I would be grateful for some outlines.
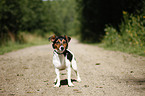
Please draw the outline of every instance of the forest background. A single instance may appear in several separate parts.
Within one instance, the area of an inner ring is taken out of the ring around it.
[[[0,0],[0,54],[1,54],[17,49],[29,46],[40,44],[44,44],[48,43],[47,39],[50,35],[54,34],[59,35],[65,35],[74,36],[78,38],[81,42],[88,43],[100,43],[99,46],[109,49],[117,50],[125,52],[132,53],[140,55],[145,56],[145,16],[145,0]]]

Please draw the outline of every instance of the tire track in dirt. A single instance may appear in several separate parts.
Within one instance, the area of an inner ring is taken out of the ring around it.
[[[145,57],[135,56],[124,53],[112,51],[107,51],[103,49],[93,45],[89,45],[80,43],[77,40],[73,39],[69,45],[69,49],[74,53],[77,60],[78,67],[80,75],[82,82],[80,83],[75,82],[76,76],[72,69],[72,77],[75,87],[68,87],[66,80],[67,76],[66,75],[66,71],[61,71],[61,82],[62,86],[59,88],[53,88],[53,81],[56,75],[54,69],[52,62],[53,51],[50,45],[35,46],[8,53],[0,56],[0,96],[144,96],[145,92]]]

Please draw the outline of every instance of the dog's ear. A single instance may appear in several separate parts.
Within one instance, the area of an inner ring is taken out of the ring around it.
[[[65,35],[63,36],[66,38],[67,42],[70,42],[71,39],[72,38]]]
[[[54,35],[52,36],[51,36],[47,39],[50,41],[54,42],[54,41],[56,38],[56,36]]]

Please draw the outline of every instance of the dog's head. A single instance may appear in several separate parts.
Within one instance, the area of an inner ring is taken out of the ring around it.
[[[63,36],[58,36],[52,35],[54,36],[49,37],[49,40],[53,42],[52,46],[54,50],[58,53],[63,53],[68,47],[68,43],[70,42],[71,38],[65,35]]]

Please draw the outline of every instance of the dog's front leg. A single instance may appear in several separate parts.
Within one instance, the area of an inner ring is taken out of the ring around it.
[[[60,74],[59,69],[55,68],[55,70],[57,77],[56,76],[57,81],[56,85],[53,86],[56,87],[60,87]]]
[[[74,86],[71,81],[71,68],[70,65],[67,69],[68,73],[68,85],[69,87],[73,87]]]

